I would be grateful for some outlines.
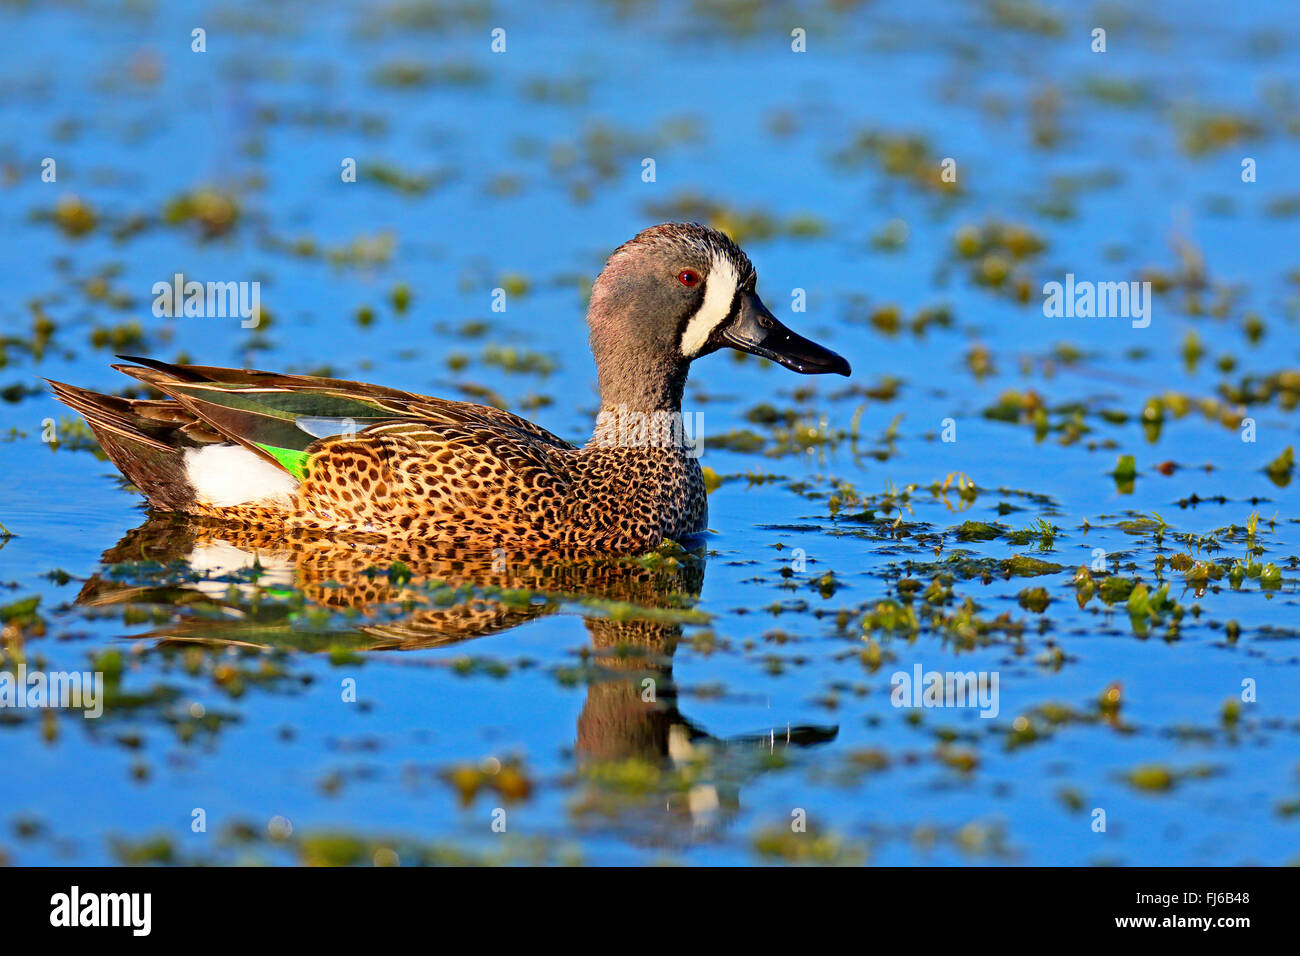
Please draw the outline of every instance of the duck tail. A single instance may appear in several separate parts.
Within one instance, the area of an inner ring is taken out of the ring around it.
[[[188,511],[194,503],[195,497],[187,477],[184,456],[185,450],[199,444],[183,431],[194,420],[173,402],[129,399],[107,395],[64,383],[47,380],[57,398],[83,416],[110,460],[148,499],[154,507],[172,511]]]

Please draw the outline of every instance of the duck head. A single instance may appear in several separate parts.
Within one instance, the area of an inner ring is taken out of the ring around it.
[[[756,291],[757,275],[747,256],[729,237],[713,229],[694,223],[666,223],[646,229],[614,251],[593,286],[588,322],[605,407],[621,404],[634,408],[678,408],[690,362],[725,347],[767,358],[802,374],[850,373],[849,363],[840,355],[787,329],[764,304]]]

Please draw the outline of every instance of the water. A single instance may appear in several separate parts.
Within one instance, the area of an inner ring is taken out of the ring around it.
[[[8,611],[4,667],[121,671],[102,719],[10,709],[0,714],[0,852],[15,863],[476,861],[1265,864],[1297,859],[1297,519],[1289,470],[1264,471],[1297,438],[1296,131],[1299,36],[1287,5],[882,4],[753,10],[746,4],[223,4],[9,4],[0,9],[0,208],[5,238],[0,474],[0,606],[40,597],[36,612]],[[332,375],[506,406],[577,442],[589,433],[597,401],[582,318],[586,286],[611,248],[648,224],[703,217],[733,232],[757,265],[763,299],[787,323],[850,358],[853,379],[812,379],[721,353],[694,368],[685,408],[703,414],[706,464],[718,477],[703,554],[580,566],[429,553],[400,556],[413,577],[387,575],[394,554],[309,550],[151,519],[39,382],[42,377],[118,391],[113,352]],[[179,272],[202,281],[259,281],[268,322],[249,330],[234,318],[154,318],[152,286]],[[1041,286],[1070,274],[1087,281],[1154,281],[1151,320],[1044,317]],[[921,669],[998,675],[997,710],[894,707],[892,675]],[[1116,581],[1080,605],[1075,570],[1101,560]],[[1130,615],[1132,583],[1168,590],[1168,606]],[[956,160],[956,188],[937,177],[944,158]],[[175,200],[201,191],[202,220]],[[807,53],[790,52],[793,28],[807,30]],[[490,51],[493,27],[506,29],[506,53]],[[1090,50],[1095,26],[1107,29],[1106,53]],[[193,28],[206,29],[206,53],[191,52]],[[1131,454],[1137,478],[1111,475]],[[1233,585],[1236,560],[1258,565]]]

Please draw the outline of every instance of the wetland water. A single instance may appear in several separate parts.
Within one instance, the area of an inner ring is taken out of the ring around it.
[[[1278,864],[1300,860],[1300,523],[1291,458],[1300,399],[1299,26],[1292,5],[988,3],[597,3],[87,3],[0,5],[0,289],[0,609],[4,673],[102,673],[102,715],[0,707],[0,857],[16,863],[267,862]],[[756,264],[762,297],[782,320],[851,360],[852,379],[808,378],[724,352],[696,364],[684,400],[712,484],[707,540],[632,561],[586,562],[263,538],[148,514],[42,377],[114,392],[135,385],[109,368],[116,353],[337,376],[507,407],[576,442],[589,435],[598,403],[582,317],[588,285],[610,250],[650,223],[695,218],[730,231]],[[154,314],[154,287],[179,274],[200,282],[259,282],[261,319]],[[1044,284],[1150,282],[1146,318],[1044,309]],[[894,691],[894,674],[940,674],[939,707]]]

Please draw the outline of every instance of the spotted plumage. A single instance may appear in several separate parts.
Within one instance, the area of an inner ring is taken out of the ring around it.
[[[165,585],[177,591],[172,602],[194,608],[196,591],[222,607],[238,607],[241,613],[185,615],[160,627],[152,636],[174,641],[215,641],[251,645],[276,635],[285,640],[305,639],[310,629],[284,621],[284,606],[273,603],[259,610],[255,598],[267,589],[291,588],[320,607],[353,611],[356,630],[367,637],[367,649],[424,647],[470,639],[509,628],[557,610],[566,599],[598,600],[646,610],[607,617],[594,610],[588,624],[594,635],[610,635],[596,646],[665,645],[679,634],[673,615],[658,616],[653,610],[687,607],[700,592],[704,563],[688,553],[676,562],[643,562],[632,558],[596,556],[561,549],[473,551],[436,541],[387,539],[358,543],[329,533],[253,528],[232,522],[157,512],[102,556],[105,566],[146,559],[167,564],[182,559],[197,574]],[[96,575],[84,584],[77,603],[102,606],[146,600],[141,588],[113,575]],[[435,584],[459,591],[457,600],[448,602]],[[255,561],[260,573],[245,583],[238,583]],[[509,594],[527,593],[529,600],[505,598]],[[404,569],[399,577],[390,572],[395,566]]]
[[[850,371],[843,358],[785,329],[757,298],[755,270],[746,255],[723,234],[696,224],[665,224],[646,230],[614,251],[594,285],[588,321],[601,392],[601,412],[591,440],[580,448],[505,410],[348,381],[132,359],[116,368],[162,393],[162,399],[123,399],[53,382],[56,396],[85,416],[109,457],[157,508],[236,522],[255,529],[290,529],[482,546],[515,546],[634,553],[699,533],[706,528],[707,506],[698,450],[688,429],[675,428],[690,362],[725,345],[764,356],[803,373]]]

